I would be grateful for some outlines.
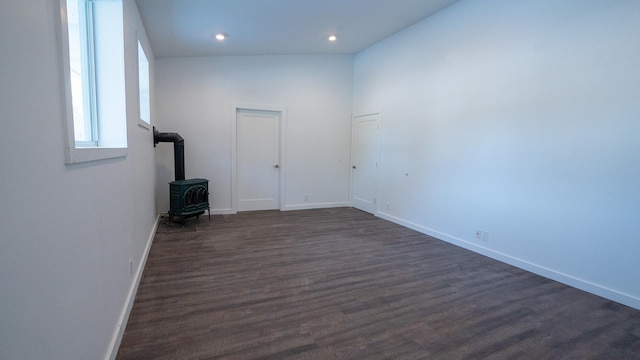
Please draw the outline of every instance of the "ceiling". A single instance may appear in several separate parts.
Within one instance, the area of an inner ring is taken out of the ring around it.
[[[155,58],[174,57],[236,55],[328,54],[353,54],[403,29],[457,1],[453,0],[136,0]],[[229,34],[223,42],[215,39],[217,33]],[[334,34],[338,39],[334,42],[327,41],[328,36]]]

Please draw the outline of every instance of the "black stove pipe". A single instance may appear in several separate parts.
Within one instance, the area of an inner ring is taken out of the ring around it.
[[[178,133],[162,132],[158,132],[154,126],[153,129],[154,147],[160,142],[172,142],[174,145],[174,158],[175,180],[185,180],[185,174],[184,151],[184,140]]]

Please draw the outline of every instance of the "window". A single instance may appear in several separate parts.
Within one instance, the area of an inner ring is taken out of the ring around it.
[[[139,84],[139,104],[140,102],[139,112],[140,124],[148,129],[151,123],[150,114],[150,73],[149,62],[143,47],[138,39],[138,62]]]
[[[121,0],[60,0],[61,30],[59,35],[65,91],[66,159],[67,164],[123,156],[127,155],[124,61],[123,12]]]
[[[95,90],[94,86],[95,82],[93,70],[95,65],[93,55],[93,38],[91,34],[92,12],[89,8],[92,3],[85,1],[67,1],[67,10],[69,45],[69,57],[74,131],[76,146],[89,146],[97,144],[97,137],[95,117]]]

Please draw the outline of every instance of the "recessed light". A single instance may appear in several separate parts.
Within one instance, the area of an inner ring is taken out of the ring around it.
[[[221,41],[225,39],[227,35],[225,34],[219,33],[218,35],[217,33],[215,37],[216,39]]]
[[[334,41],[338,40],[336,39],[338,38],[334,35],[332,35],[328,37],[328,40],[333,42]]]

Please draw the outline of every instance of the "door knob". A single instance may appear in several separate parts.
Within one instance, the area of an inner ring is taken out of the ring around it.
[[[277,169],[279,168],[279,165],[277,164],[272,166]]]
[[[356,166],[354,165],[353,164],[352,169],[356,169]]]

